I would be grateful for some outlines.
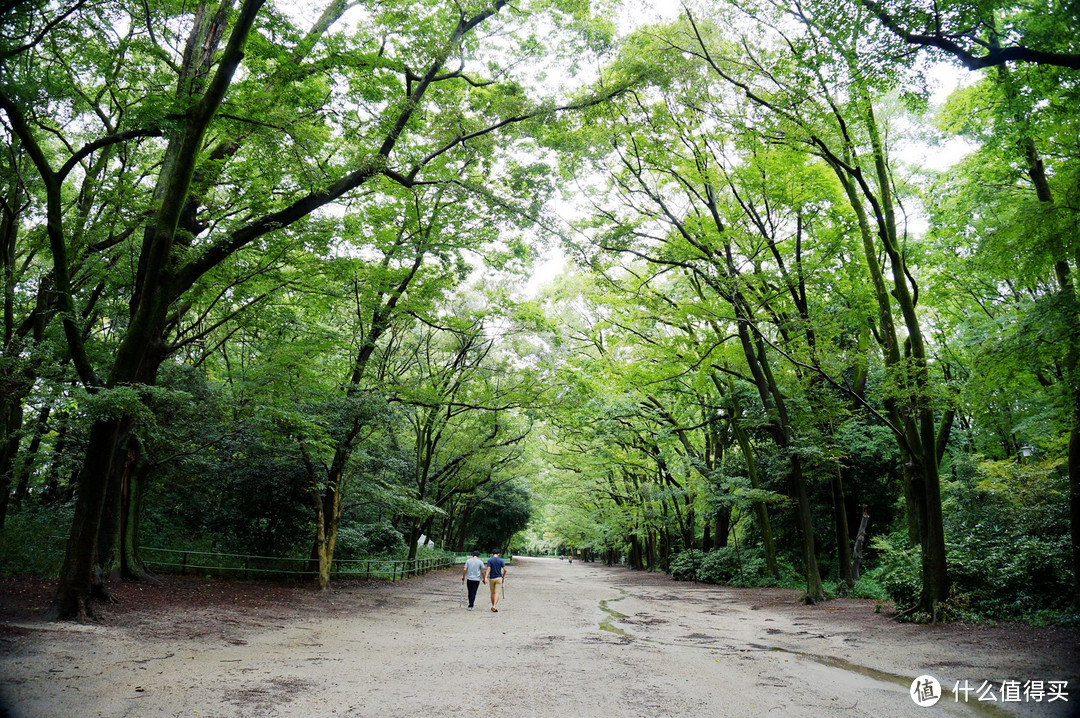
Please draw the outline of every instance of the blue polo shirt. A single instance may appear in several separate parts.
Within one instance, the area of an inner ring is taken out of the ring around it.
[[[501,578],[503,574],[503,570],[505,566],[505,562],[498,556],[493,556],[488,559],[487,564],[489,570],[488,579],[494,579]]]

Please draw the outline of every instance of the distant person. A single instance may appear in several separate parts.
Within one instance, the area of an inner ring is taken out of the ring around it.
[[[475,599],[478,589],[483,577],[484,565],[479,556],[480,551],[474,550],[471,557],[466,561],[463,568],[462,581],[466,583],[468,591],[468,610],[473,611]]]
[[[492,556],[487,561],[483,576],[483,580],[490,585],[491,609],[492,612],[498,612],[497,604],[501,598],[501,591],[503,582],[507,574],[506,568],[506,564],[500,556],[500,551],[496,549],[492,552]]]

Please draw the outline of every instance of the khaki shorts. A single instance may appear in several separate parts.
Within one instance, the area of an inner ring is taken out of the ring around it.
[[[503,579],[504,578],[501,577],[497,578],[489,579],[490,589],[491,595],[494,597],[497,591],[497,587],[502,584]]]

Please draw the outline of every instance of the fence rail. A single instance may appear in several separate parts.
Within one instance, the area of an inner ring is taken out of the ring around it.
[[[139,552],[145,564],[159,571],[184,574],[219,575],[238,576],[243,579],[265,577],[315,577],[318,572],[310,559],[255,556],[250,555],[142,547]],[[330,573],[333,579],[348,578],[380,579],[394,581],[455,565],[455,557],[448,555],[439,557],[408,560],[374,559],[334,559]]]

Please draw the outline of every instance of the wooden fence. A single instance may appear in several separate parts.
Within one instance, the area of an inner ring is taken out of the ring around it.
[[[211,576],[228,576],[242,579],[265,578],[293,578],[314,577],[318,574],[310,559],[271,557],[224,553],[142,547],[139,554],[149,568],[159,572]],[[406,560],[378,559],[334,560],[330,575],[334,579],[362,578],[394,581],[455,565],[455,556],[447,555],[441,557]]]

